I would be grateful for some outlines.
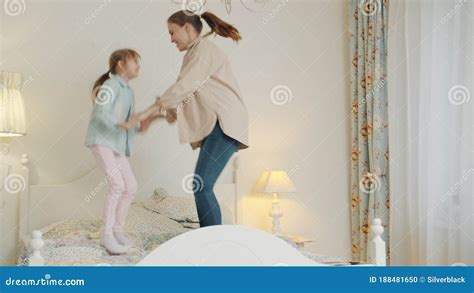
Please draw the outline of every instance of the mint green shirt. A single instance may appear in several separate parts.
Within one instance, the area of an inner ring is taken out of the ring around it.
[[[131,153],[133,141],[138,128],[123,129],[118,127],[117,124],[128,120],[130,116],[134,113],[134,95],[132,90],[124,79],[117,75],[109,74],[109,78],[102,85],[95,100],[89,122],[85,143],[88,148],[94,145],[100,145],[108,147],[120,154],[129,157]]]

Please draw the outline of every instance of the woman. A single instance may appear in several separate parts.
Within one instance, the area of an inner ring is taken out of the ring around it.
[[[168,18],[168,28],[172,41],[179,51],[186,51],[180,73],[176,83],[169,87],[161,97],[157,98],[156,103],[143,112],[134,116],[125,126],[133,128],[140,120],[142,129],[146,129],[153,120],[161,115],[166,115],[168,122],[178,121],[180,143],[190,143],[192,149],[201,148],[195,170],[193,188],[198,215],[201,227],[221,224],[221,212],[213,190],[215,184],[219,176],[234,152],[248,147],[248,114],[236,80],[227,57],[221,49],[208,40],[208,36],[214,34],[237,41],[241,39],[239,32],[236,28],[209,12],[205,12],[200,16],[187,11],[178,11]],[[212,30],[202,35],[203,19]]]

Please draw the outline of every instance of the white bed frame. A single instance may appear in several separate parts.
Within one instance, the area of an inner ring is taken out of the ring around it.
[[[104,183],[104,176],[101,171],[95,168],[77,180],[65,184],[55,185],[29,185],[29,170],[28,166],[29,160],[27,155],[23,155],[21,159],[22,168],[18,171],[25,180],[25,188],[19,192],[20,201],[19,220],[19,241],[28,241],[32,252],[29,259],[29,266],[41,266],[44,262],[41,252],[44,243],[40,229],[50,224],[61,221],[75,219],[96,219],[101,215],[106,187]],[[241,191],[239,186],[240,178],[240,158],[236,154],[233,158],[232,171],[232,183],[217,183],[215,189],[218,200],[232,211],[235,217],[235,223],[239,223],[241,213],[239,202]],[[380,219],[375,219],[372,224],[372,238],[370,242],[369,259],[372,264],[379,266],[385,266],[386,261],[385,244],[381,237],[383,230]],[[244,238],[236,241],[241,241],[240,244],[251,249],[254,244],[259,242],[249,241]],[[254,235],[264,241],[268,241],[268,233],[262,231]],[[92,193],[96,188],[100,189],[96,194]],[[289,249],[294,249],[288,245]]]
[[[19,193],[20,200],[19,219],[19,239],[22,240],[34,230],[38,230],[50,224],[65,220],[82,219],[95,219],[100,218],[104,202],[106,189],[105,178],[101,170],[95,168],[77,180],[68,183],[56,185],[28,185],[29,171],[28,165],[29,161],[27,155],[23,155],[21,161],[22,167],[19,173],[25,180],[26,188]],[[237,224],[240,216],[238,197],[240,191],[237,182],[239,182],[239,158],[237,155],[233,158],[232,171],[232,178],[230,183],[224,183],[218,182],[215,187],[216,196],[220,203],[229,208],[234,216],[234,222]]]

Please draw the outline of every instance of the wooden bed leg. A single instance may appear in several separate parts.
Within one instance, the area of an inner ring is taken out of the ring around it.
[[[369,244],[370,245],[369,252],[369,261],[376,266],[386,266],[386,254],[385,243],[380,236],[383,234],[384,229],[382,225],[382,221],[378,218],[374,218],[371,225],[371,229],[373,236]]]
[[[42,238],[42,234],[40,230],[36,230],[32,232],[32,236],[33,238],[30,242],[30,246],[34,252],[30,255],[29,260],[29,266],[43,266],[44,264],[44,260],[40,252],[44,245],[44,242]]]

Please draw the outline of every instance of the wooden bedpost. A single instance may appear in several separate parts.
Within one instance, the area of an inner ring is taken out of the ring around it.
[[[380,236],[383,234],[384,229],[382,225],[382,221],[378,218],[374,218],[371,225],[371,229],[373,236],[369,244],[369,261],[376,266],[386,266],[386,252],[385,243]]]
[[[31,248],[33,252],[32,253],[29,257],[29,266],[43,266],[44,264],[44,260],[42,256],[41,255],[41,249],[43,248],[44,244],[41,231],[37,230],[36,230],[32,232],[32,239],[30,242],[30,248]]]

